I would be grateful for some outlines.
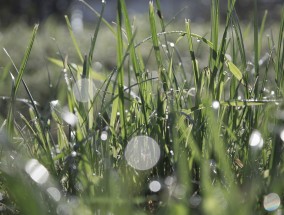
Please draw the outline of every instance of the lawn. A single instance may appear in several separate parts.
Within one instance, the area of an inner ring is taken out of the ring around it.
[[[95,26],[81,34],[74,32],[70,24],[69,18],[65,16],[66,25],[55,28],[56,24],[51,20],[42,27],[36,24],[25,39],[26,27],[17,26],[9,31],[23,32],[24,38],[20,41],[3,33],[1,41],[5,44],[4,54],[0,61],[2,68],[0,76],[1,103],[0,136],[1,149],[0,178],[0,214],[96,214],[166,214],[242,215],[259,214],[282,214],[284,168],[283,163],[284,117],[283,95],[284,43],[284,9],[280,20],[268,26],[266,22],[266,14],[260,20],[257,8],[257,0],[254,0],[254,17],[250,24],[240,23],[234,7],[235,0],[228,0],[227,19],[221,24],[219,18],[219,0],[211,0],[211,23],[200,26],[187,19],[183,22],[171,23],[163,18],[159,0],[150,3],[147,17],[130,18],[124,0],[119,0],[117,8],[117,19],[115,23],[110,23],[103,19],[105,4],[103,0],[101,10],[93,15],[98,17]],[[55,29],[50,37],[50,29]]]

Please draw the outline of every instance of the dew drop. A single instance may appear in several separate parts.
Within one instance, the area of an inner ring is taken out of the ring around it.
[[[74,114],[68,111],[63,111],[61,115],[62,119],[68,124],[72,126],[75,126],[77,124],[78,120],[77,116]]]
[[[127,161],[129,165],[138,170],[146,170],[150,169],[155,166],[158,161],[160,157],[160,150],[159,146],[155,140],[147,136],[137,136],[133,138],[128,142],[128,143],[125,150],[125,158]]]
[[[197,39],[197,43],[200,43],[202,41],[199,39]]]
[[[281,201],[279,195],[275,193],[271,193],[265,196],[264,197],[263,205],[265,209],[266,210],[272,212],[270,211],[274,211],[277,210],[281,203]]]
[[[218,108],[219,110],[220,105],[219,101],[216,101],[216,100],[212,102],[212,107],[217,110]]]
[[[149,184],[149,188],[152,192],[156,192],[160,191],[161,187],[161,183],[158,181],[155,180],[153,181]]]
[[[252,147],[262,148],[263,144],[263,139],[260,132],[258,130],[254,130],[251,135],[249,141],[249,145]]]
[[[25,170],[35,182],[39,184],[43,184],[48,180],[49,174],[48,170],[41,164],[35,159],[31,159],[26,163],[25,168]]]
[[[71,154],[72,157],[76,157],[77,156],[77,152],[76,151],[72,151]]]
[[[106,131],[105,131],[104,130],[101,134],[101,140],[105,141],[106,139],[107,141],[108,135]]]

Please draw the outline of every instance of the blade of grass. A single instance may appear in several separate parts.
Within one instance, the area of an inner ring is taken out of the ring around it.
[[[191,57],[192,65],[194,73],[194,75],[195,85],[198,92],[197,93],[199,96],[200,94],[201,87],[200,84],[202,83],[199,83],[199,72],[198,63],[195,57],[195,54],[193,48],[192,35],[191,33],[190,20],[186,20],[185,22],[186,26],[187,37],[188,41],[190,55]]]
[[[153,45],[155,56],[158,68],[159,76],[163,84],[163,88],[165,92],[168,91],[168,86],[166,78],[164,72],[164,68],[161,54],[158,37],[156,25],[155,18],[154,6],[152,1],[150,1],[149,4],[149,17],[150,21],[151,33],[152,37],[151,37]]]
[[[258,93],[259,73],[259,52],[260,54],[259,45],[259,39],[258,22],[258,0],[254,0],[254,65],[255,75],[256,81],[254,91],[255,98],[258,98]]]
[[[63,16],[65,17],[65,19],[67,26],[70,35],[74,46],[78,56],[81,62],[83,63],[84,59],[82,54],[79,48],[77,41],[73,32],[71,24],[67,15]]]

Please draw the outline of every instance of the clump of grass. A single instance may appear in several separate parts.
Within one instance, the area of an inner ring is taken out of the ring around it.
[[[256,10],[254,24],[254,53],[246,53],[245,40],[234,8],[235,0],[228,1],[227,19],[223,31],[219,27],[219,0],[212,1],[211,14],[211,33],[210,38],[193,33],[190,20],[185,20],[184,28],[179,31],[167,31],[159,0],[149,3],[149,14],[150,36],[142,41],[137,41],[136,36],[140,32],[131,23],[124,0],[119,0],[117,7],[117,19],[115,28],[103,19],[105,3],[103,0],[101,13],[96,13],[98,19],[88,54],[84,56],[81,52],[67,17],[66,22],[81,65],[74,65],[63,55],[60,60],[51,58],[51,62],[61,67],[65,85],[66,103],[57,99],[50,101],[48,117],[43,118],[23,78],[38,26],[35,26],[31,39],[16,78],[12,75],[12,90],[8,117],[1,127],[1,187],[4,197],[2,201],[4,213],[13,214],[194,214],[236,214],[264,214],[271,210],[281,211],[281,200],[283,200],[283,159],[282,154],[283,146],[283,37],[284,15],[281,22],[276,42],[272,36],[268,37],[268,48],[266,58],[261,57],[261,40],[265,23],[265,16],[259,32]],[[91,67],[99,33],[103,22],[116,37],[116,68],[109,74],[101,75]],[[15,121],[17,94],[21,81],[24,85],[30,100],[23,100],[29,107],[29,117],[20,113],[22,127]],[[150,70],[140,51],[150,42],[149,58],[155,58],[155,71]],[[208,58],[203,69],[200,65],[197,50],[200,45],[205,46]],[[179,47],[187,47],[191,69],[185,69],[186,65],[179,54]],[[247,64],[247,56],[254,54],[254,60],[251,66]],[[268,80],[272,72],[275,80]],[[270,201],[271,195],[275,201],[274,205]]]

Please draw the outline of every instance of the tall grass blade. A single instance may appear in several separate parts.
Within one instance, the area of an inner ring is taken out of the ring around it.
[[[63,16],[65,17],[65,19],[69,32],[70,35],[74,46],[78,56],[81,62],[83,63],[84,59],[79,47],[77,41],[73,32],[71,24],[67,15]]]

